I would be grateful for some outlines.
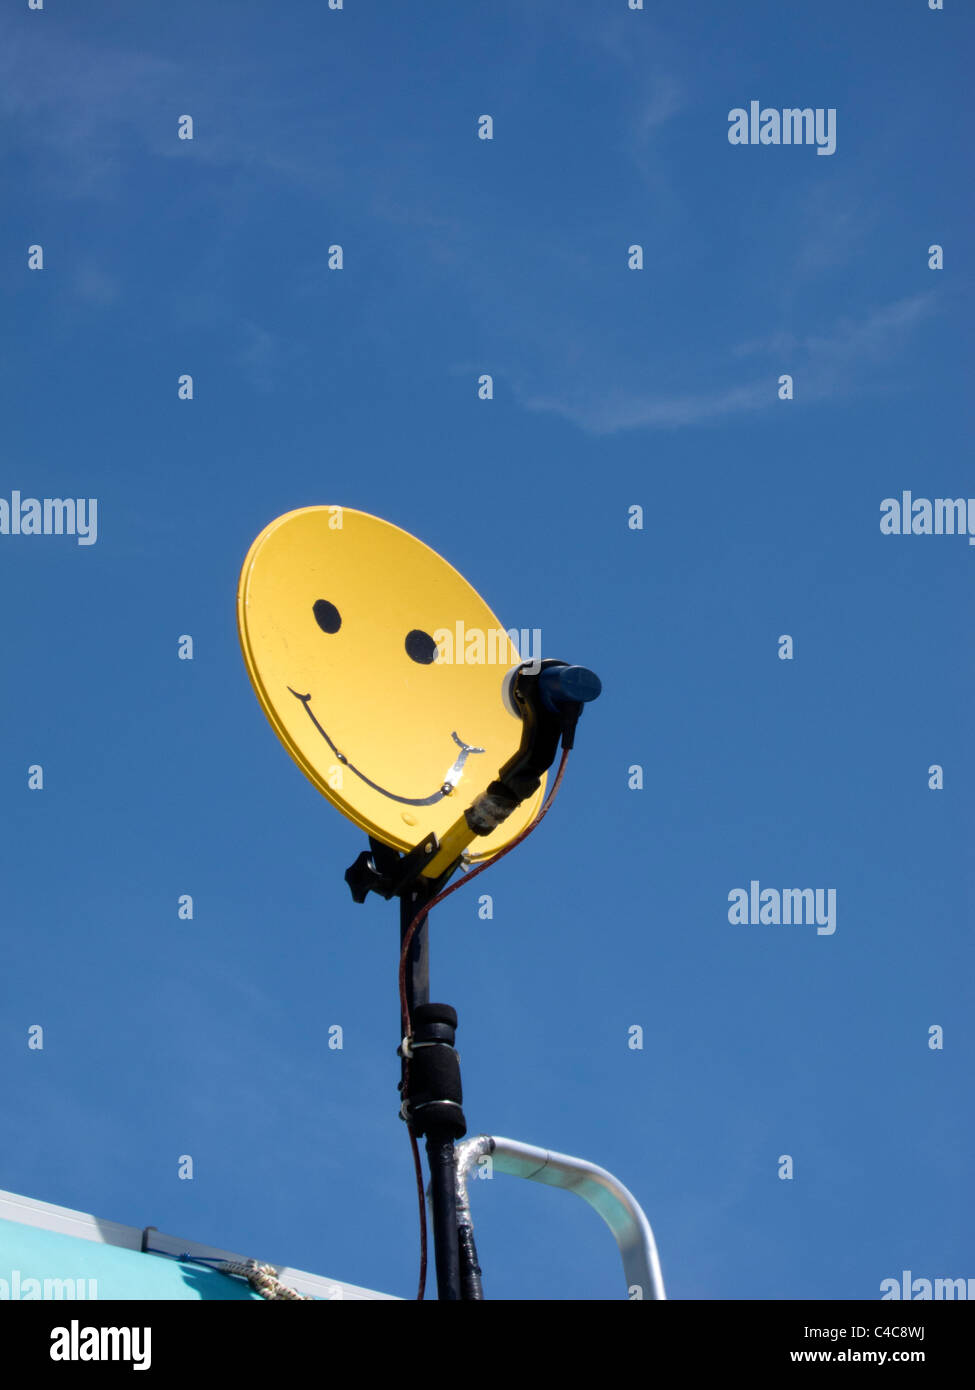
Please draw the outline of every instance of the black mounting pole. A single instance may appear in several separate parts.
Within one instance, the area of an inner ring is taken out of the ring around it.
[[[453,1045],[457,1020],[456,1011],[449,1005],[428,1002],[417,1006],[413,1014],[413,1036],[410,1066],[410,1109],[414,1132],[425,1137],[431,1183],[432,1219],[439,1300],[462,1300],[460,1249],[457,1224],[455,1140],[466,1134],[466,1120],[463,1114],[459,1059]]]
[[[426,1148],[431,1180],[432,1217],[435,1259],[439,1300],[460,1301],[462,1297],[460,1259],[456,1220],[455,1155],[453,1133],[449,1130],[436,1134],[432,1131],[427,1135]]]
[[[401,1075],[400,1086],[415,1136],[425,1137],[431,1181],[432,1219],[439,1300],[459,1300],[463,1297],[456,1213],[456,1168],[453,1142],[466,1133],[458,1057],[453,1047],[457,1016],[451,1006],[429,1003],[429,926],[424,916],[415,931],[406,958],[405,991],[412,1032],[408,1096]],[[388,899],[397,894],[400,899],[400,952],[416,913],[438,893],[457,867],[456,862],[437,880],[426,879],[420,871],[439,845],[431,834],[404,857],[375,838],[345,874],[355,901],[362,903],[371,890]],[[405,1019],[401,1019],[401,1039],[406,1035]]]
[[[455,1142],[466,1133],[459,1062],[454,1046],[457,1015],[451,1006],[429,1002],[428,924],[425,915],[414,933],[406,959],[405,990],[411,1025],[408,1093],[401,1076],[400,1088],[415,1136],[425,1137],[431,1181],[432,1218],[439,1300],[478,1300],[483,1298],[477,1254],[470,1226],[458,1231]],[[542,774],[553,764],[560,740],[565,751],[572,747],[576,723],[585,704],[596,698],[602,689],[598,677],[586,668],[547,658],[535,674],[520,666],[508,676],[506,701],[512,713],[520,714],[524,725],[519,750],[500,768],[499,774],[463,813],[470,832],[486,837],[538,788]],[[400,952],[416,913],[437,895],[460,864],[459,857],[434,881],[421,873],[441,846],[432,832],[405,855],[374,837],[345,875],[355,902],[362,903],[372,890],[386,899],[400,896]],[[401,1018],[401,1037],[406,1041],[406,1020]]]
[[[454,1140],[466,1132],[458,1058],[453,1046],[457,1015],[449,1005],[429,1003],[429,946],[428,923],[425,917],[416,929],[407,955],[406,991],[413,1036],[408,1102],[414,1131],[419,1138],[425,1135],[431,1186],[433,1237],[439,1299],[451,1301],[463,1298],[457,1226]],[[400,950],[410,925],[423,903],[435,895],[435,886],[418,879],[400,894]]]
[[[406,975],[406,997],[411,1019],[414,1015],[415,1006],[429,1002],[429,943],[427,918],[424,918],[414,935],[407,958]],[[417,879],[414,891],[404,891],[400,897],[400,946],[401,950],[409,926],[422,903],[432,895],[426,888],[422,879]]]

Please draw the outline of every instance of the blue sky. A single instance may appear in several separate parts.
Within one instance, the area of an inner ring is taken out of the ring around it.
[[[252,538],[274,517],[297,506],[334,502],[389,518],[445,555],[510,626],[542,628],[544,653],[596,668],[605,696],[586,714],[558,803],[536,837],[438,910],[432,926],[432,994],[457,1006],[469,1131],[491,1131],[602,1163],[630,1186],[653,1222],[670,1296],[684,1299],[877,1298],[886,1276],[971,1277],[971,1263],[972,589],[975,552],[960,536],[882,536],[883,498],[975,496],[971,463],[971,14],[955,1],[849,5],[564,3],[424,4],[107,3],[71,11],[50,1],[41,13],[8,4],[0,18],[2,373],[0,495],[97,497],[99,539],[0,535],[7,651],[0,786],[4,826],[0,1055],[5,1133],[0,1188],[411,1297],[417,1268],[415,1189],[398,1099],[395,907],[352,904],[342,874],[365,842],[308,784],[273,737],[246,678],[235,631],[236,576]],[[501,1176],[474,1189],[475,1226],[489,1298],[614,1298],[624,1293],[613,1239],[581,1201]],[[728,893],[751,882],[836,889],[837,929],[730,924]],[[761,105],[836,108],[837,148],[729,145],[728,111]],[[494,920],[477,920],[477,893],[494,895]],[[180,634],[194,636],[195,660],[176,660]],[[179,374],[194,375],[194,400],[177,400]],[[194,895],[194,921],[176,918],[181,893]],[[494,400],[477,400],[480,373],[493,374]],[[180,115],[194,116],[193,142],[176,139]],[[27,1050],[31,1024],[44,1025],[44,1051]],[[32,244],[44,245],[44,271],[26,269]],[[27,790],[27,767],[40,763],[45,789]],[[476,139],[481,114],[494,116],[494,140]],[[781,374],[794,376],[795,400],[777,399]],[[631,244],[644,246],[644,270],[626,268]]]

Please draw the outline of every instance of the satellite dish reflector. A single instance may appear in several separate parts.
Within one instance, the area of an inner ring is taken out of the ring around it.
[[[238,591],[238,628],[246,666],[262,708],[292,758],[320,791],[343,814],[370,835],[401,851],[411,849],[433,831],[441,840],[519,747],[523,725],[503,691],[506,674],[521,660],[505,629],[470,584],[432,549],[400,528],[360,511],[320,505],[289,512],[268,525],[252,544],[243,566]],[[470,858],[486,858],[498,852],[535,817],[544,794],[543,786],[492,833],[478,840]]]

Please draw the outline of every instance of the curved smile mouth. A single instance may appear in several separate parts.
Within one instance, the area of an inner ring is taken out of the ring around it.
[[[311,707],[311,693],[302,695],[288,686],[289,691],[302,703],[307,714],[342,766],[347,768],[368,786],[388,798],[404,805],[417,806],[431,806],[452,793],[460,779],[468,756],[486,752],[484,748],[466,744],[455,731],[450,736],[461,751],[445,775],[441,784],[436,792],[424,798],[411,798],[400,796],[375,783],[351,763],[337,747],[317,719]]]

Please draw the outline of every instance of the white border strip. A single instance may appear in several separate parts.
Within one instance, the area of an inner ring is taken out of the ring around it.
[[[139,1251],[142,1243],[142,1230],[45,1202],[0,1190],[0,1219],[40,1228],[88,1241]],[[274,1266],[276,1276],[282,1283],[316,1298],[333,1301],[398,1300],[395,1296],[367,1289],[287,1267]],[[221,1260],[243,1261],[249,1257],[151,1230],[148,1241],[154,1250],[172,1256],[186,1255]]]

